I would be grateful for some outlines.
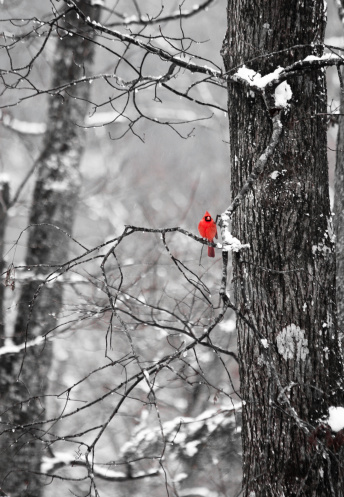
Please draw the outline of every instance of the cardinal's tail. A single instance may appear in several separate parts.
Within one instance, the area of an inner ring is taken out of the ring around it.
[[[215,257],[215,251],[214,247],[212,247],[208,246],[208,256],[211,257]]]

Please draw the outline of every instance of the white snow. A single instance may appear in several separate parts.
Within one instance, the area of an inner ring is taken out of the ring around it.
[[[259,88],[263,88],[269,83],[278,77],[278,75],[285,69],[282,67],[278,67],[275,71],[262,77],[260,73],[248,68],[244,65],[239,68],[234,77],[238,77],[247,81],[251,85]]]
[[[196,497],[194,496],[201,497],[216,497],[219,495],[218,492],[213,492],[203,486],[203,487],[186,487],[180,490],[178,490],[178,496],[181,497],[191,497],[189,496]]]
[[[173,440],[174,447],[178,447],[191,458],[197,451],[197,446],[219,426],[232,426],[238,431],[236,423],[235,410],[241,409],[241,403],[230,403],[230,416],[226,409],[211,408],[205,411],[195,418],[178,416],[170,421],[164,422],[163,427],[164,435],[166,440]],[[131,439],[122,446],[121,453],[122,456],[134,453],[157,442],[161,436],[161,428],[148,426],[146,420],[137,427],[137,431]],[[203,429],[204,435],[198,438],[198,432]]]
[[[59,452],[54,454],[54,457],[43,457],[41,467],[41,471],[48,474],[57,469],[58,467],[71,465],[84,466],[86,467],[86,463],[85,456],[77,457],[72,454]],[[113,470],[108,467],[102,467],[98,465],[94,467],[94,474],[105,478],[109,480],[125,480],[127,476],[126,473]],[[153,469],[143,472],[138,472],[135,474],[135,478],[139,478],[141,474],[147,476],[156,474],[158,470],[151,468]]]
[[[276,170],[277,171],[273,171],[269,176],[271,176],[269,177],[275,180],[280,174],[280,172]]]
[[[237,238],[232,236],[230,232],[226,230],[224,237],[223,243],[222,247],[221,244],[217,244],[218,248],[222,248],[223,251],[226,251],[231,252],[229,251],[237,252],[243,248],[250,248],[250,244],[242,244]]]
[[[263,347],[267,349],[269,345],[268,346],[268,342],[267,339],[261,339],[261,344],[262,342]]]
[[[317,61],[336,60],[340,60],[340,57],[337,55],[333,53],[325,53],[320,57],[312,55],[310,55],[304,58],[303,61]]]
[[[177,482],[181,481],[185,479],[190,475],[186,474],[188,473],[183,472],[179,473],[179,474],[175,476],[173,481],[176,482]]]
[[[198,451],[197,446],[202,442],[199,440],[193,440],[195,441],[191,441],[186,444],[183,451],[188,457],[191,457],[195,455]]]
[[[276,87],[275,92],[275,104],[277,108],[283,108],[287,106],[288,105],[288,101],[291,100],[292,96],[292,91],[290,85],[285,81]]]
[[[19,120],[9,115],[3,115],[3,122],[4,126],[11,128],[13,130],[23,134],[40,135],[45,133],[47,127],[45,123],[33,122],[28,122]]]
[[[248,68],[244,65],[238,69],[234,76],[235,79],[240,78],[246,81],[252,86],[263,89],[271,82],[278,78],[279,74],[283,72],[284,68],[279,66],[276,70],[262,77],[260,73]],[[292,91],[290,86],[285,80],[281,84],[276,87],[275,92],[275,104],[277,108],[282,108],[287,106],[289,101],[292,97]]]
[[[65,179],[61,181],[47,181],[45,185],[45,190],[48,190],[56,192],[64,192],[69,189],[70,185],[70,181],[69,183],[68,179]]]
[[[333,406],[329,407],[329,417],[327,421],[327,424],[331,427],[332,431],[337,432],[343,429],[344,429],[344,407],[338,407]]]
[[[75,455],[73,455],[66,453],[59,453],[61,452],[54,454],[54,457],[44,457],[42,461],[41,468],[41,472],[45,473],[49,473],[50,471],[54,470],[55,465],[61,463],[65,465],[68,465],[75,461]]]
[[[6,342],[8,343],[4,346],[0,348],[0,356],[2,355],[9,354],[18,353],[24,349],[30,347],[42,344],[46,339],[45,337],[39,336],[38,337],[32,340],[25,343],[19,344],[21,345],[16,345],[12,342],[13,343]]]

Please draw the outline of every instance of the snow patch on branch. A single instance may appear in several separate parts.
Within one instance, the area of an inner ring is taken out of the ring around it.
[[[258,88],[264,90],[268,84],[273,83],[274,80],[278,80],[280,75],[284,70],[284,68],[279,66],[276,70],[264,76],[263,77],[260,73],[248,68],[244,65],[238,69],[234,76],[234,80],[242,79],[246,81],[250,86]],[[287,107],[289,101],[292,97],[292,91],[290,85],[286,81],[282,81],[275,89],[274,95],[276,108],[283,108]]]
[[[332,432],[337,432],[343,429],[344,429],[344,407],[338,407],[332,406],[330,407],[329,408],[329,416],[326,422],[331,428]]]
[[[292,323],[292,324],[282,329],[282,330],[277,336],[277,345],[278,351],[282,356],[286,360],[291,359],[302,360],[304,361],[309,353],[308,344],[308,339],[305,338],[305,331],[298,326]]]
[[[326,53],[321,56],[320,57],[312,55],[310,55],[304,58],[303,60],[304,62],[313,61],[327,61],[329,60],[334,61],[338,60],[339,61],[343,59],[337,55],[333,53]]]
[[[195,440],[188,442],[184,447],[184,452],[188,457],[192,457],[198,452],[198,448],[196,447],[202,442],[199,440]]]
[[[156,476],[160,474],[161,470],[160,468],[156,469],[152,468],[146,471],[139,471],[134,474],[127,475],[128,473],[113,470],[107,465],[103,467],[92,460],[94,475],[104,480],[111,481],[123,481],[139,479]],[[68,466],[79,466],[87,468],[86,458],[84,454],[79,457],[71,454],[59,452],[60,453],[55,453],[53,457],[44,457],[41,466],[42,473],[50,474],[61,468]]]
[[[240,78],[245,80],[247,82],[252,86],[263,89],[271,82],[276,79],[279,75],[284,69],[283,67],[278,67],[275,71],[262,77],[260,73],[248,68],[244,65],[238,69],[234,76],[234,79]]]
[[[235,404],[229,411],[225,409],[221,410],[210,409],[204,412],[195,418],[179,416],[163,424],[163,432],[165,441],[173,446],[174,452],[179,451],[186,457],[194,457],[201,449],[204,441],[208,439],[211,434],[227,426],[228,430],[233,429],[235,433],[239,433],[240,429],[237,425],[235,411],[241,408],[241,404]],[[129,441],[125,443],[121,450],[121,458],[128,459],[134,455],[142,457],[146,454],[157,450],[161,445],[161,428],[148,426],[144,421],[143,425],[139,426],[136,433]]]
[[[57,193],[60,192],[65,192],[69,190],[70,188],[70,182],[66,178],[61,181],[47,181],[45,186],[45,190],[47,190],[52,191]]]
[[[61,465],[63,466],[71,464],[75,459],[75,455],[73,455],[66,453],[57,453],[52,457],[44,457],[42,461],[41,468],[41,472],[46,473],[48,473],[54,470],[57,465]]]
[[[270,178],[274,180],[278,178],[280,175],[284,175],[287,171],[288,170],[284,169],[280,171],[276,170],[274,171],[270,174],[269,175]]]
[[[25,342],[19,345],[14,344],[13,342],[11,343],[10,341],[6,342],[6,345],[0,348],[0,356],[7,354],[13,354],[18,353],[27,348],[35,346],[40,345],[46,340],[46,338],[42,336],[38,336],[38,337],[31,341]]]
[[[285,81],[284,80],[281,84],[276,87],[275,92],[275,102],[276,108],[283,108],[287,107],[289,99],[290,101],[292,97],[292,91],[290,85]]]
[[[250,244],[243,244],[227,230],[225,230],[224,235],[223,244],[217,244],[218,248],[222,248],[223,251],[233,252],[237,252],[244,248],[250,248]]]
[[[178,490],[178,493],[179,497],[195,497],[193,496],[202,497],[217,497],[219,494],[217,492],[213,492],[208,489],[209,488],[201,487],[187,487],[189,488],[184,488],[180,490]]]
[[[14,118],[10,115],[4,114],[2,120],[4,126],[13,130],[21,134],[40,135],[46,132],[47,127],[45,123],[34,122],[30,122],[24,121]]]

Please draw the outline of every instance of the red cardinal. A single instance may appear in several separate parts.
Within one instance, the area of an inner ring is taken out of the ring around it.
[[[218,238],[217,233],[217,228],[216,224],[212,218],[208,211],[206,211],[206,212],[199,224],[198,227],[199,232],[202,237],[207,239],[211,242],[213,242],[214,237]],[[215,252],[214,247],[209,247],[208,245],[208,256],[211,257],[215,257]]]

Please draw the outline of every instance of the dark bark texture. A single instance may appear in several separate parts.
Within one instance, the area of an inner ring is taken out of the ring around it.
[[[4,273],[5,264],[4,259],[4,245],[5,233],[7,221],[7,213],[9,201],[9,185],[8,180],[4,178],[0,180],[0,274]],[[0,282],[0,346],[4,346],[4,307],[3,305],[5,285]],[[9,283],[9,278],[5,278],[5,284]],[[10,269],[8,274],[10,275]]]
[[[338,328],[343,342],[344,335],[344,120],[343,115],[339,115],[339,122],[337,142],[337,155],[336,160],[335,183],[334,210],[335,215],[334,220],[336,239],[336,262],[337,268],[336,272],[337,294],[337,310]],[[341,114],[344,114],[344,88],[341,89],[340,104]],[[343,71],[341,70],[343,79]]]
[[[320,418],[328,413],[328,406],[342,404],[342,362],[335,316],[335,259],[330,207],[326,150],[326,78],[322,71],[308,71],[292,76],[289,81],[293,94],[289,111],[282,114],[283,132],[278,146],[252,189],[233,216],[232,232],[241,242],[250,244],[250,249],[233,257],[236,304],[247,319],[267,340],[269,353],[255,333],[242,319],[238,319],[241,388],[243,399],[243,495],[252,497],[301,496],[343,496],[343,469],[340,464],[344,448],[333,448],[333,435],[318,428]],[[312,45],[323,41],[325,25],[323,0],[228,0],[228,30],[224,41],[223,54],[226,69],[231,75],[243,64],[263,75],[311,54],[320,55]],[[268,144],[272,130],[271,118],[260,96],[256,96],[238,83],[228,83],[228,100],[232,197],[239,192],[258,158]]]
[[[32,278],[22,284],[13,339],[14,343],[19,345],[42,335],[49,337],[49,332],[56,327],[62,304],[62,286],[57,280],[52,284],[41,286],[42,282],[53,269],[48,265],[62,265],[68,258],[68,237],[55,228],[41,223],[48,223],[71,233],[80,183],[79,176],[79,167],[84,145],[84,130],[79,125],[83,124],[88,107],[87,103],[90,93],[90,86],[88,82],[76,84],[61,92],[61,86],[90,74],[94,49],[92,41],[94,34],[78,17],[74,12],[69,12],[58,28],[58,38],[53,66],[52,96],[49,104],[48,127],[44,141],[42,153],[37,162],[37,177],[29,220],[30,225],[26,264],[31,267]],[[0,486],[3,492],[13,497],[22,496],[38,497],[42,494],[44,480],[40,474],[41,457],[46,449],[44,428],[45,404],[45,395],[47,391],[48,373],[52,357],[52,345],[47,341],[39,346],[29,347],[21,354],[7,354],[2,357],[0,368],[1,408],[0,461]],[[99,16],[99,7],[92,7],[88,1],[82,0],[78,4],[86,15],[97,21]],[[67,30],[77,33],[71,37]]]

